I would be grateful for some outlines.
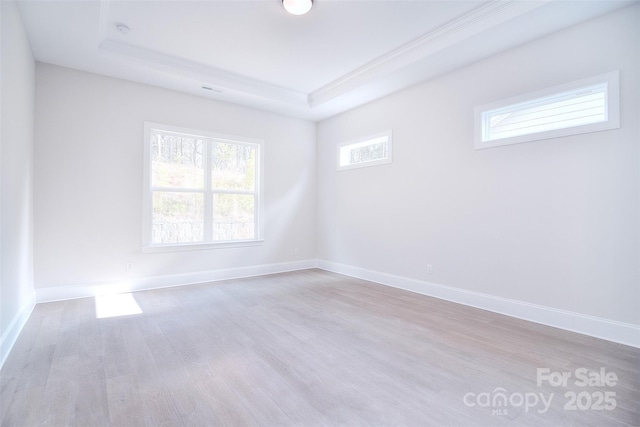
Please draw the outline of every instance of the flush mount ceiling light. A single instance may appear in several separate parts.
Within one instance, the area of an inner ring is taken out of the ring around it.
[[[286,11],[294,15],[302,15],[310,11],[313,5],[313,0],[282,0],[283,5]]]

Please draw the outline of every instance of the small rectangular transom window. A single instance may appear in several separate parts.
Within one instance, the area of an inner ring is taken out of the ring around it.
[[[559,86],[477,107],[475,113],[475,148],[478,149],[598,131],[619,128],[618,81],[618,71],[601,75]]]
[[[338,170],[340,170],[391,163],[392,159],[392,137],[391,130],[383,133],[344,143],[338,145]]]

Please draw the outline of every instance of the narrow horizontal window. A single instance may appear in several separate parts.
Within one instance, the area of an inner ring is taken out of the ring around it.
[[[597,131],[619,127],[618,86],[618,72],[614,72],[590,78],[478,107],[475,116],[476,125],[475,148],[477,149]]]
[[[390,163],[392,160],[392,142],[391,131],[338,145],[338,170],[348,169]]]

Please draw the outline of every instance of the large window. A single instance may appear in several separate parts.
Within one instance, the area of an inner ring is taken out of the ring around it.
[[[612,72],[563,85],[477,107],[475,113],[475,148],[477,149],[577,134],[610,129],[619,127],[619,93],[618,72]]]
[[[146,250],[161,249],[196,249],[222,244],[255,242],[261,240],[261,141],[155,124],[145,123],[145,163],[144,246]]]

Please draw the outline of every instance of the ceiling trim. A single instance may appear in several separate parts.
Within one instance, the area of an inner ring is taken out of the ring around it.
[[[161,53],[127,44],[105,39],[99,44],[98,49],[100,53],[127,57],[144,66],[153,66],[154,70],[159,70],[182,77],[186,77],[194,81],[193,89],[198,89],[204,86],[211,88],[213,92],[222,93],[231,93],[240,94],[246,97],[259,98],[264,98],[298,107],[309,107],[308,98],[306,94],[274,85],[192,61],[175,56]]]
[[[99,54],[116,56],[121,59],[134,60],[139,66],[166,73],[174,77],[181,78],[185,85],[193,84],[189,91],[197,92],[202,91],[203,96],[218,97],[222,94],[247,99],[257,99],[309,112],[314,111],[317,107],[346,95],[358,88],[425,59],[445,49],[481,33],[495,26],[556,0],[492,0],[436,29],[368,63],[308,94],[279,86],[173,55],[163,53],[114,40],[109,38],[109,27],[117,23],[109,21],[110,0],[100,0],[98,45]],[[207,94],[203,86],[212,88]]]
[[[109,26],[116,23],[109,23],[110,0],[100,0],[98,47],[98,53],[126,57],[134,60],[143,66],[151,67],[155,70],[160,69],[165,72],[194,81],[193,90],[202,89],[203,85],[211,89],[209,93],[221,93],[239,95],[245,98],[263,98],[273,102],[282,103],[298,108],[309,108],[308,95],[304,93],[278,86],[183,58],[120,42],[109,39],[108,34]]]
[[[519,16],[554,0],[539,0],[535,1],[525,0],[493,0],[476,9],[378,58],[313,92],[309,94],[309,103],[312,108],[345,94],[357,87],[401,69],[438,52],[448,47],[471,37],[491,27]]]

